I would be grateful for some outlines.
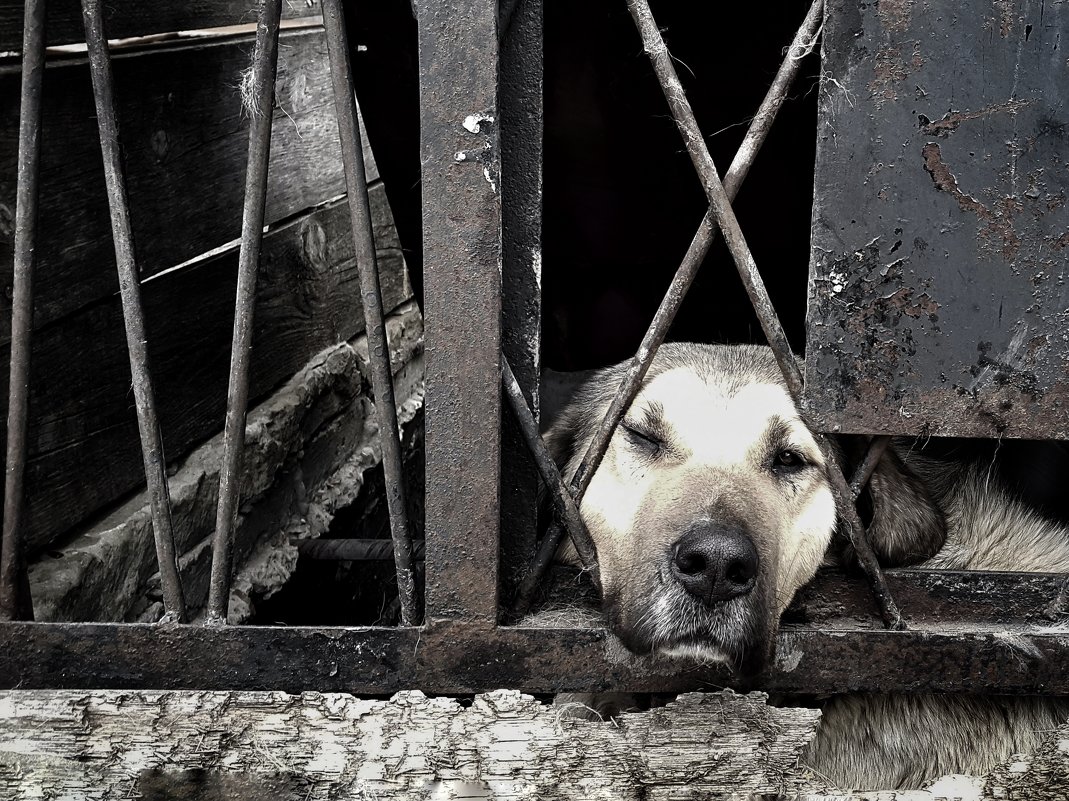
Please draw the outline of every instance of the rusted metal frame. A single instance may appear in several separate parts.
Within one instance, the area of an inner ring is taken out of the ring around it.
[[[403,475],[403,465],[389,348],[386,331],[357,111],[344,15],[340,0],[323,0],[324,22],[347,189],[353,239],[369,348],[369,362],[379,427],[379,436],[401,614],[402,625],[410,626],[419,623],[419,612],[413,565],[411,528],[409,524]]]
[[[592,579],[596,588],[600,591],[600,576],[595,545],[583,522],[574,499],[564,483],[556,465],[538,430],[538,425],[525,399],[522,391],[507,359],[503,355],[501,373],[505,394],[542,479],[550,494],[556,511],[569,534],[580,560]]]
[[[114,83],[100,0],[82,0],[88,58],[92,80],[104,169],[134,395],[160,578],[164,609],[163,622],[182,622],[185,618],[185,602],[179,571],[172,524],[166,465],[150,370],[146,328],[141,300],[140,281],[123,168],[114,98]]]
[[[701,222],[675,275],[626,371],[612,402],[570,482],[571,490],[577,504],[581,502],[590,481],[602,460],[617,426],[630,406],[700,267],[715,240],[718,228],[714,211],[710,208]],[[822,20],[823,0],[815,0],[795,35],[772,83],[750,125],[724,179],[724,188],[730,200],[734,200],[797,74],[801,61],[800,55],[812,47]],[[563,536],[563,529],[554,522],[547,531],[517,593],[512,610],[513,618],[526,613],[541,578],[554,556]]]
[[[242,226],[225,429],[223,462],[220,471],[216,524],[212,544],[212,560],[206,623],[210,625],[223,625],[227,621],[231,579],[233,540],[238,517],[241,466],[244,447],[256,283],[264,223],[281,10],[282,0],[261,0],[260,5],[249,92],[250,136]]]
[[[498,98],[499,37],[497,0],[470,0],[464,3],[428,0],[419,4],[418,24],[426,353],[426,500],[425,619],[429,623],[460,619],[488,628],[498,621],[501,448],[501,349],[502,217]]]
[[[381,694],[417,688],[429,693],[465,693],[507,686],[529,692],[680,691],[740,684],[722,670],[676,660],[619,657],[608,634],[602,627],[551,629],[508,627],[489,629],[476,623],[447,621],[425,628],[272,627],[238,626],[208,628],[130,624],[8,623],[0,627],[0,688],[260,689]],[[774,692],[837,693],[853,691],[908,692],[997,692],[1001,694],[1069,694],[1069,636],[1043,627],[1042,608],[1062,578],[1056,575],[889,571],[888,578],[897,593],[909,603],[911,631],[897,632],[857,623],[874,606],[863,579],[847,580],[839,574],[819,575],[787,613],[790,622],[779,633],[779,651],[802,656],[787,666],[776,665],[750,685]],[[956,620],[954,633],[945,631],[946,619]]]
[[[13,262],[12,317],[3,527],[0,545],[0,620],[33,619],[32,602],[23,564],[24,480],[27,452],[28,406],[33,305],[33,280],[39,197],[42,102],[42,87],[45,57],[45,0],[26,0],[24,11],[19,141]]]
[[[673,64],[669,53],[646,0],[627,0],[627,4],[663,90],[671,112],[694,164],[763,331],[779,365],[790,393],[800,403],[803,384],[802,374],[741,230]],[[870,581],[882,615],[888,626],[896,628],[903,626],[902,617],[888,588],[880,566],[867,540],[867,535],[856,510],[850,488],[835,460],[829,442],[823,437],[817,437],[829,469],[828,475],[839,513],[845,523],[858,560]]]
[[[339,561],[378,561],[392,560],[394,556],[394,542],[389,539],[308,539],[298,543],[298,553],[302,557],[318,560]],[[424,557],[424,544],[422,540],[414,540],[412,544],[412,559],[417,561]]]

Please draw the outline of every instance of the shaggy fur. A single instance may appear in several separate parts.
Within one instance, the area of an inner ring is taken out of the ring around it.
[[[798,589],[812,579],[832,543],[837,520],[818,441],[801,421],[768,348],[676,344],[663,345],[582,501],[581,512],[598,549],[604,588],[603,606],[609,626],[631,650],[721,660],[741,673],[755,673],[768,663],[779,617]],[[806,762],[819,775],[843,789],[916,789],[948,773],[983,774],[1012,754],[1033,750],[1041,736],[1069,716],[1069,702],[1034,698],[857,695],[830,699]],[[917,564],[943,569],[1069,572],[1069,533],[1033,512],[1002,488],[986,465],[947,463],[898,442],[885,454],[871,480],[865,511],[873,544],[885,565]],[[682,592],[666,565],[678,536],[694,524],[743,527],[758,551],[761,567],[753,593],[709,607]],[[547,441],[568,476],[574,471],[623,377],[623,365],[584,375],[563,404],[549,398]],[[787,470],[776,466],[785,448],[801,459],[802,468]],[[849,469],[859,454],[836,444],[833,457]],[[574,554],[562,550],[561,559],[575,562]]]

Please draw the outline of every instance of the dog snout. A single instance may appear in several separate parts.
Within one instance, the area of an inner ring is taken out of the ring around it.
[[[750,537],[738,528],[713,525],[704,525],[689,530],[673,544],[671,566],[674,576],[689,593],[705,603],[710,605],[749,593],[755,586],[758,569],[758,554]]]

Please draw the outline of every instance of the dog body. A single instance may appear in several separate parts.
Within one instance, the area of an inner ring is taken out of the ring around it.
[[[757,675],[770,661],[780,614],[826,560],[837,526],[837,512],[828,479],[829,458],[848,467],[851,448],[834,443],[827,446],[804,424],[768,348],[674,343],[662,346],[585,494],[580,511],[597,547],[603,588],[603,610],[609,627],[631,651],[724,662],[741,675]],[[914,788],[947,773],[983,773],[1011,754],[1033,749],[1040,735],[1069,716],[1069,705],[1053,700],[952,696],[858,696],[829,699],[807,762],[816,773],[843,788]],[[1069,533],[1012,498],[981,466],[931,459],[907,447],[888,449],[870,480],[869,536],[884,565],[916,564],[943,569],[1069,572]],[[620,383],[623,365],[589,374],[550,420],[546,440],[567,475],[574,472]],[[576,559],[567,547],[560,555],[565,561]]]

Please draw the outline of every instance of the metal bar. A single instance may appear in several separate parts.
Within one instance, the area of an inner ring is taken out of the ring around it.
[[[636,354],[632,359],[611,404],[571,480],[571,485],[576,502],[580,503],[592,477],[600,464],[617,426],[630,406],[700,267],[715,240],[718,228],[714,211],[710,208],[700,224],[677,271],[646,332]],[[788,52],[749,127],[724,179],[724,188],[730,200],[734,200],[753,162],[798,71],[801,61],[796,55],[812,46],[822,19],[823,0],[815,0],[791,44]],[[528,607],[534,591],[555,553],[563,535],[563,529],[555,524],[550,526],[520,587],[512,611],[513,616],[522,615]]]
[[[403,476],[403,466],[389,349],[386,332],[357,111],[344,15],[340,0],[323,0],[324,22],[347,188],[353,239],[369,348],[369,360],[378,421],[386,495],[393,545],[402,625],[417,625],[419,616],[417,596],[412,564],[412,540],[408,517]]]
[[[467,693],[507,686],[529,692],[678,691],[739,684],[721,670],[678,660],[621,657],[603,628],[536,629],[523,627],[489,629],[477,623],[442,622],[429,628],[216,627],[25,623],[0,624],[0,688],[51,688],[264,689],[381,694],[417,688],[429,693]],[[755,684],[763,690],[820,694],[859,691],[902,692],[980,692],[1069,695],[1069,636],[1044,627],[1043,605],[1056,591],[1062,576],[1034,574],[947,573],[942,571],[889,571],[888,579],[896,593],[909,603],[911,630],[899,633],[857,623],[875,610],[865,581],[821,574],[793,606],[779,635],[779,650],[799,660],[775,666]],[[955,632],[945,631],[946,619],[955,619]]]
[[[35,264],[40,171],[42,89],[45,55],[45,0],[26,0],[24,14],[18,162],[13,267],[12,319],[3,529],[0,545],[0,619],[33,619],[32,600],[28,592],[23,592],[24,477],[27,458],[27,434],[33,300],[33,275]]]
[[[600,464],[613,433],[632,402],[651,363],[713,242],[719,229],[714,209],[710,208],[703,219],[629,367],[612,403],[571,481],[580,502],[592,476]],[[798,71],[801,60],[790,56],[812,43],[820,23],[823,0],[816,0],[794,38],[772,84],[753,119],[724,179],[724,188],[729,201],[734,200],[760,148],[763,144],[786,94]]]
[[[864,459],[855,471],[850,483],[851,494],[856,501],[868,483],[875,469],[891,441],[891,436],[875,436],[870,440]]]
[[[555,463],[539,433],[538,426],[527,404],[521,389],[507,359],[502,358],[502,378],[505,394],[541,476],[552,498],[557,514],[564,523],[583,566],[589,573],[596,587],[600,590],[600,576],[595,546],[583,522],[575,502],[564,483]]]
[[[250,99],[250,138],[236,296],[223,457],[220,473],[218,501],[206,622],[210,625],[226,624],[229,604],[233,541],[239,506],[239,485],[248,401],[249,366],[257,273],[264,221],[281,9],[282,0],[261,0],[251,76]]]
[[[162,622],[182,622],[185,618],[185,605],[173,533],[165,459],[151,376],[145,323],[141,301],[140,280],[125,182],[114,99],[114,83],[100,0],[83,0],[82,5],[89,63],[93,86],[116,260],[136,411],[147,486],[150,499],[153,530],[165,613]]]
[[[338,561],[384,561],[393,559],[394,551],[394,542],[389,539],[311,539],[299,541],[298,546],[299,556],[317,560]],[[424,541],[415,539],[412,544],[412,558],[417,561],[424,558]]]
[[[498,101],[501,118],[502,206],[502,346],[536,421],[540,418],[541,302],[543,115],[543,0],[512,0],[501,5],[501,45]],[[509,415],[502,420],[501,530],[508,535],[501,538],[501,587],[507,595],[514,593],[535,554],[538,538],[539,474],[516,421]]]
[[[628,6],[661,85],[672,114],[693,162],[766,338],[776,358],[792,396],[800,401],[803,384],[801,371],[777,316],[727,196],[663,39],[650,10],[647,0],[628,0]],[[829,467],[828,475],[839,512],[847,526],[850,538],[860,564],[869,577],[884,619],[891,628],[903,626],[901,615],[888,589],[879,564],[867,540],[864,527],[858,516],[846,480],[836,465],[826,438],[817,437]]]
[[[421,1],[418,21],[424,250],[426,374],[426,620],[461,619],[491,626],[498,620],[501,435],[501,394],[500,384],[502,245],[498,92],[498,3],[494,0],[471,0],[458,9],[457,3]]]

